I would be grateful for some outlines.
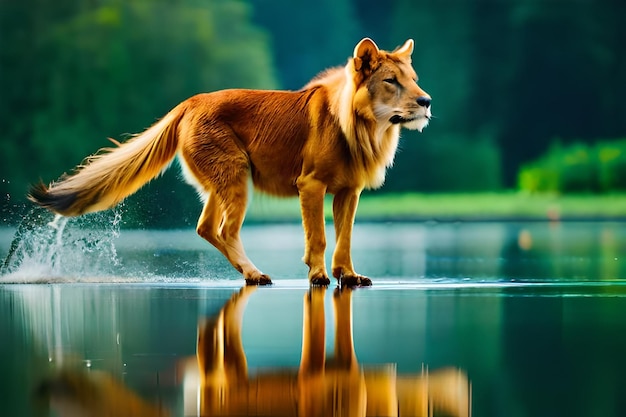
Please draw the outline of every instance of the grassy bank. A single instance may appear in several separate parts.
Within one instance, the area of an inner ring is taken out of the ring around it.
[[[421,194],[415,193],[397,194],[365,193],[361,199],[357,215],[359,220],[477,220],[502,219],[626,219],[626,194],[596,195],[558,195],[542,194],[532,195],[515,192],[497,193],[445,194]],[[249,208],[248,219],[254,221],[299,221],[300,215],[298,199],[277,199],[257,195]],[[332,214],[332,200],[327,197],[325,213],[328,219]]]

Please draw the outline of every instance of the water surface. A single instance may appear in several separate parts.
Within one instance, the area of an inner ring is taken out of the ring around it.
[[[0,279],[0,367],[3,416],[54,415],[60,400],[75,407],[125,407],[137,400],[154,416],[167,411],[173,416],[224,415],[392,415],[400,410],[405,415],[544,416],[617,416],[626,414],[624,388],[626,365],[626,271],[622,257],[626,252],[626,224],[605,222],[523,223],[416,223],[356,224],[353,249],[355,268],[373,279],[373,288],[339,292],[333,287],[311,292],[306,281],[306,267],[301,263],[303,240],[300,224],[244,226],[243,237],[250,258],[275,280],[274,287],[242,291],[243,281],[219,253],[190,230],[142,231],[120,229],[112,219],[70,222],[60,231],[45,226],[21,231],[11,250],[15,229],[0,232],[0,250],[12,254]]]

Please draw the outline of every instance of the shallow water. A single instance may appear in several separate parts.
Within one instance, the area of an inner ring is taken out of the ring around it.
[[[358,271],[373,278],[373,287],[339,292],[332,288],[310,292],[302,258],[303,242],[301,225],[245,225],[242,235],[250,258],[276,282],[271,288],[242,289],[243,281],[221,255],[190,230],[140,231],[121,229],[113,216],[66,223],[61,232],[45,225],[21,230],[13,248],[14,229],[0,231],[0,250],[11,255],[0,278],[0,384],[2,416],[55,415],[66,406],[86,409],[146,409],[146,415],[198,416],[219,415],[393,415],[556,416],[625,415],[624,376],[626,369],[626,269],[622,257],[626,252],[626,223],[424,223],[356,224],[352,254]]]

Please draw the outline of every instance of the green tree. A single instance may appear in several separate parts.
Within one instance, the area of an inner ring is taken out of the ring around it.
[[[620,20],[626,11],[626,5],[612,0],[586,1],[574,1],[565,5],[560,2],[545,2],[538,0],[526,0],[514,4],[509,12],[511,62],[508,66],[509,82],[503,91],[504,99],[500,111],[495,113],[500,120],[499,139],[504,151],[505,174],[508,181],[514,179],[520,164],[536,157],[548,148],[551,137],[561,137],[564,143],[581,139],[589,143],[598,137],[612,137],[622,135],[626,127],[625,119],[616,115],[626,111],[623,99],[626,70],[622,51],[626,33]]]
[[[355,46],[364,36],[356,19],[353,5],[350,0],[323,0],[312,2],[296,2],[289,0],[249,0],[254,8],[254,20],[265,27],[271,34],[275,60],[282,88],[296,90],[303,86],[316,75],[327,68],[345,64],[352,53]]]
[[[565,144],[579,138],[588,143],[599,137],[619,137],[626,131],[626,119],[620,116],[625,113],[626,66],[622,51],[626,36],[626,30],[620,22],[626,10],[626,3],[613,0],[559,2],[538,0],[454,2],[397,0],[391,3],[393,14],[391,27],[395,37],[413,36],[416,40],[415,66],[422,80],[422,85],[433,97],[433,110],[436,118],[421,139],[405,133],[407,147],[397,160],[398,168],[414,166],[419,147],[438,146],[434,143],[453,136],[470,143],[492,143],[501,157],[501,169],[493,169],[493,175],[501,175],[504,186],[513,187],[520,165],[545,151],[552,137],[562,137]],[[463,151],[463,143],[459,142],[459,148],[449,147],[460,165],[469,161]],[[438,178],[429,178],[430,183],[437,184]]]
[[[477,5],[471,2],[454,3],[431,0],[416,2],[408,0],[396,0],[392,5],[391,35],[398,43],[413,37],[415,41],[413,63],[419,77],[419,84],[433,97],[432,108],[434,119],[423,133],[406,131],[402,132],[401,151],[397,156],[395,166],[389,174],[386,190],[454,191],[467,190],[491,190],[500,188],[500,152],[495,141],[495,128],[493,119],[486,114],[486,108],[492,105],[493,99],[489,92],[481,93],[478,84],[482,67],[477,64],[477,55],[488,54],[477,41],[483,36],[477,28],[475,18]]]
[[[3,89],[9,88],[12,81],[24,87],[23,98],[17,91],[7,100],[2,100],[4,112],[0,117],[3,135],[0,156],[0,179],[6,179],[4,193],[20,197],[25,195],[28,182],[53,180],[99,148],[109,144],[105,139],[143,130],[181,101],[196,93],[232,87],[271,88],[276,86],[266,32],[251,24],[249,4],[238,1],[147,1],[131,2],[112,0],[65,7],[65,13],[56,12],[47,18],[43,11],[40,17],[36,11],[57,7],[38,0],[30,0],[23,7],[1,3],[3,20],[2,36],[17,40],[22,30],[27,30],[28,45],[16,43],[2,56],[0,78]],[[15,10],[14,23],[6,15]],[[21,29],[21,19],[29,23],[26,29]],[[17,61],[18,68],[11,67]]]

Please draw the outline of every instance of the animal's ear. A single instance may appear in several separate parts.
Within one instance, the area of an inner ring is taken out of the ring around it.
[[[400,56],[405,59],[409,60],[410,61],[411,60],[411,56],[414,49],[414,43],[413,39],[408,39],[402,46],[396,49],[393,53]]]
[[[374,70],[378,62],[379,48],[370,38],[364,38],[355,47],[353,56],[354,68],[356,72],[365,71],[369,71]]]

